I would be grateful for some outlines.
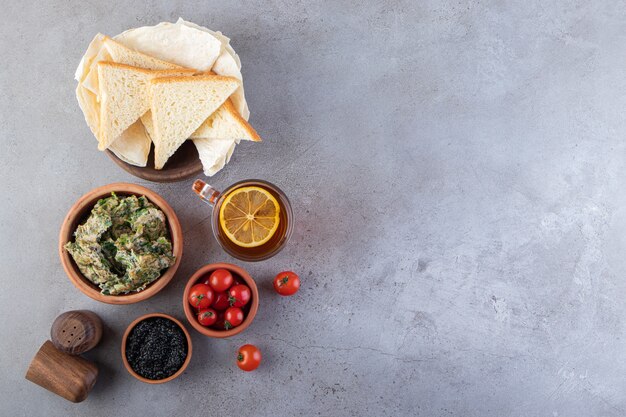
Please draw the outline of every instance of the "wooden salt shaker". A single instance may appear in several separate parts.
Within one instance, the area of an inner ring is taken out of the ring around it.
[[[57,349],[51,341],[46,341],[41,347],[35,356],[28,369],[25,378],[30,381],[70,401],[77,403],[86,399],[89,393],[95,384],[99,370],[95,364],[79,356],[74,356]]]
[[[63,313],[56,318],[51,329],[51,340],[55,347],[62,351],[72,355],[78,355],[94,348],[99,342],[102,336],[102,320],[94,313],[87,310],[77,310]]]

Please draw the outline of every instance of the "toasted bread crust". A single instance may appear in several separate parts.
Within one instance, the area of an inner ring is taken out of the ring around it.
[[[232,103],[230,97],[224,104],[225,108],[241,125],[249,134],[253,141],[258,142],[262,140],[261,138],[251,125],[239,114]]]
[[[158,70],[152,70],[114,62],[112,61],[100,61],[96,64],[99,66],[106,66],[119,68],[132,70],[146,74],[158,77],[178,76],[185,77],[191,76],[197,73],[197,70],[182,68],[178,69]]]
[[[240,80],[234,77],[214,75],[203,73],[192,77],[186,76],[168,76],[151,79],[151,84],[160,84],[182,82],[187,81],[198,82],[204,80],[208,80],[229,82],[234,81],[240,85],[241,84]]]
[[[174,67],[183,69],[185,67],[166,61],[162,60],[128,47],[119,42],[118,42],[106,35],[105,34],[102,41],[103,45],[110,44],[114,44],[118,47],[126,50],[138,54],[147,58],[164,64],[173,66]]]
[[[135,70],[138,72],[148,73],[152,72],[151,70],[143,68],[133,66],[125,64],[118,63],[111,61],[99,61],[98,63],[97,61],[97,66],[104,66],[120,68],[124,69]]]

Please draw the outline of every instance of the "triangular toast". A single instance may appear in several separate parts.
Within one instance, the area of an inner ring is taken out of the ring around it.
[[[182,66],[158,59],[127,47],[105,35],[103,41],[114,62],[133,66],[143,68],[155,70],[162,70],[182,68]]]
[[[229,98],[225,103],[208,118],[201,125],[190,137],[191,139],[204,138],[224,138],[241,139],[255,141],[262,141],[257,133],[248,122],[243,119],[236,110]]]
[[[236,110],[229,98],[225,103],[203,122],[201,126],[190,136],[190,139],[211,138],[220,138],[241,139],[255,141],[262,141],[257,133],[248,122],[243,119]],[[150,110],[140,117],[148,133],[151,137],[154,135],[152,117]]]
[[[100,35],[91,43],[95,43],[94,49],[99,41],[101,46],[96,56],[89,62],[90,68],[85,76],[83,83],[86,88],[95,94],[99,95],[97,63],[103,61],[110,61],[131,66],[153,70],[162,70],[184,68],[178,65],[158,59],[127,47],[107,36],[98,34]]]
[[[236,78],[213,75],[200,75],[192,77],[164,77],[151,80],[151,109],[153,125],[153,134],[152,139],[155,146],[155,169],[162,169],[166,162],[174,153],[198,128],[203,122],[219,108],[240,85],[240,81]]]
[[[112,62],[98,62],[98,71],[100,94],[100,123],[98,136],[99,150],[105,150],[130,126],[138,120],[150,107],[150,80],[155,77],[178,75],[193,75],[194,70],[179,69],[155,71]]]

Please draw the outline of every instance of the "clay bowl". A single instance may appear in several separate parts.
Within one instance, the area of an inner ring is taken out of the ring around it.
[[[232,264],[224,263],[215,263],[206,265],[197,270],[190,278],[185,288],[183,296],[183,307],[187,319],[194,329],[206,336],[218,338],[224,338],[236,335],[240,333],[250,326],[256,315],[258,309],[259,299],[259,293],[255,282],[249,274],[242,268]],[[191,287],[204,276],[209,275],[216,269],[228,269],[233,275],[241,278],[251,290],[251,299],[249,303],[249,310],[240,326],[227,330],[219,330],[201,325],[198,321],[194,310],[188,301],[188,297]]]
[[[113,183],[92,190],[80,198],[70,209],[63,222],[59,237],[59,253],[63,267],[71,282],[84,294],[97,301],[110,304],[131,304],[145,300],[153,296],[164,288],[174,276],[180,264],[183,251],[183,245],[182,230],[178,219],[175,213],[165,200],[156,193],[142,186],[126,183]],[[139,195],[144,195],[165,214],[173,247],[173,253],[176,258],[175,263],[156,280],[149,285],[143,291],[120,295],[105,295],[100,292],[100,288],[87,279],[80,271],[70,254],[64,249],[64,245],[73,239],[73,234],[79,224],[86,220],[96,202],[103,197],[110,196],[111,192],[115,192],[118,196]]]
[[[192,343],[190,335],[186,328],[180,321],[169,315],[160,313],[153,313],[149,314],[143,315],[134,320],[127,328],[122,338],[121,352],[123,363],[127,371],[135,378],[145,383],[152,384],[160,384],[168,382],[176,378],[182,374],[187,367],[191,359],[192,353]],[[127,339],[132,329],[140,322],[149,318],[153,318],[154,317],[159,317],[171,320],[182,329],[186,337],[188,350],[186,359],[180,369],[175,373],[169,377],[158,380],[153,380],[145,378],[137,374],[130,366],[126,357],[126,347]]]
[[[127,172],[134,176],[153,182],[174,182],[181,181],[196,175],[202,172],[202,165],[195,146],[189,139],[178,149],[161,170],[154,169],[154,146],[150,152],[146,167],[140,167],[133,165],[121,160],[112,152],[107,150],[106,153],[115,163]]]

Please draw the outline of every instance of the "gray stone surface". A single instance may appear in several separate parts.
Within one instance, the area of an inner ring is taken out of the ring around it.
[[[244,416],[305,415],[374,416],[626,416],[626,263],[625,122],[626,10],[623,2],[579,1],[359,2],[264,1],[86,2],[85,1],[4,2],[0,23],[0,190],[1,269],[0,410],[1,416],[48,416],[233,415]],[[230,165],[211,180],[218,188],[248,177],[266,178],[282,187],[292,200],[298,220],[292,242],[279,256],[259,264],[243,264],[260,283],[262,299],[258,318],[247,332],[230,340],[212,340],[193,333],[194,355],[188,371],[176,381],[162,386],[145,386],[126,374],[119,357],[120,337],[127,324],[138,315],[159,310],[182,318],[181,295],[187,276],[204,263],[231,260],[210,237],[209,210],[190,194],[191,180],[163,186],[131,178],[98,151],[74,99],[73,70],[92,36],[99,31],[110,34],[180,16],[226,33],[240,54],[253,123],[266,141],[239,146]],[[79,293],[66,278],[57,256],[57,232],[69,205],[91,188],[116,181],[134,181],[160,192],[177,211],[185,231],[185,255],[177,277],[162,293],[145,303],[118,307],[96,303]],[[80,405],[72,405],[23,380],[25,370],[57,314],[78,307],[94,310],[107,322],[104,343],[88,356],[98,362],[102,374],[90,398]],[[302,292],[289,300],[274,295],[269,284],[273,274],[289,267],[303,276]],[[234,350],[243,343],[256,343],[265,354],[263,366],[251,375],[240,372],[234,364]]]

